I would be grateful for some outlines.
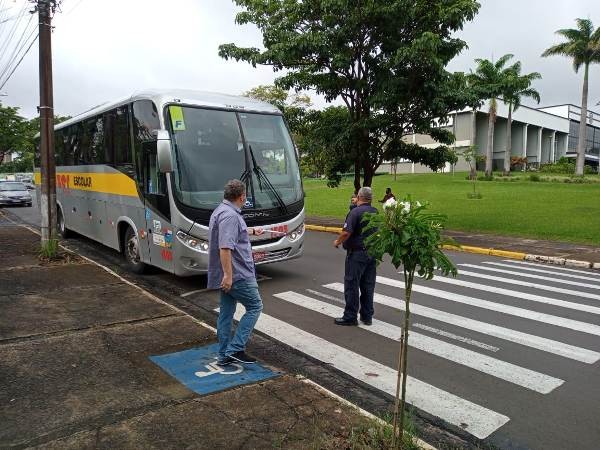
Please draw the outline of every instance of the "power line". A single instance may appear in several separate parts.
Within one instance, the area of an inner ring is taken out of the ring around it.
[[[22,33],[10,56],[6,65],[0,73],[0,81],[10,69],[10,68],[14,63],[20,53],[35,32],[37,27],[35,23],[34,23],[33,27],[30,27],[33,17],[33,15],[31,15],[29,20]],[[28,33],[27,37],[24,36]]]
[[[10,79],[25,57],[31,49],[33,45],[37,40],[39,36],[39,32],[33,40],[32,40],[24,54],[21,57],[8,76],[5,80],[0,86],[0,90],[3,88]]]
[[[0,60],[2,60],[7,50],[10,46],[10,43],[21,21],[27,12],[26,10],[28,5],[29,4],[25,3],[22,8],[17,17],[8,35],[4,41],[1,46],[1,53]]]

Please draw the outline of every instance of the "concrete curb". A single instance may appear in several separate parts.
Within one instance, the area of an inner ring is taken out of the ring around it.
[[[443,248],[447,250],[460,251],[470,253],[501,257],[505,258],[543,263],[547,264],[578,268],[591,269],[600,270],[600,263],[593,263],[589,261],[585,261],[569,259],[558,257],[529,254],[514,251],[480,247],[470,246],[460,246],[444,245]],[[305,224],[306,230],[326,232],[339,233],[342,231],[342,227],[335,227]]]

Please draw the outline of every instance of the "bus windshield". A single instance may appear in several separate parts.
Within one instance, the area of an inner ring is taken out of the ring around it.
[[[302,190],[298,165],[294,147],[282,117],[277,115],[216,110],[178,106],[170,110],[176,152],[175,193],[179,200],[188,206],[201,209],[213,209],[222,201],[224,185],[229,179],[245,177],[250,185],[247,194],[248,200],[246,207],[250,209],[270,209],[280,207],[282,201],[286,206],[302,199]],[[250,168],[251,177],[246,171],[246,167]],[[257,166],[263,174],[258,175]]]

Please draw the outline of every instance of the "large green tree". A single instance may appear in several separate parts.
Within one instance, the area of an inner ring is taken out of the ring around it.
[[[30,142],[29,124],[27,120],[19,114],[19,108],[13,107],[5,107],[0,104],[0,163],[1,165],[6,155],[23,152],[29,146]]]
[[[531,87],[533,81],[542,78],[538,72],[534,72],[527,74],[521,74],[521,62],[516,62],[512,67],[512,72],[509,73],[502,95],[504,102],[508,104],[508,108],[507,141],[505,151],[503,170],[504,175],[510,174],[511,166],[512,140],[512,113],[518,109],[523,98],[533,98],[538,104],[540,101],[540,96],[537,90]]]
[[[584,172],[586,143],[586,130],[588,106],[589,72],[590,65],[596,63],[600,63],[600,28],[595,29],[591,20],[578,18],[576,19],[577,29],[561,29],[555,33],[565,39],[565,42],[557,44],[545,50],[542,55],[544,57],[559,55],[566,56],[572,59],[573,67],[576,74],[583,65],[584,68],[584,75],[582,91],[581,114],[577,152],[576,171],[576,175],[583,176]]]
[[[516,63],[506,68],[506,64],[513,58],[513,54],[506,54],[494,62],[484,59],[475,59],[477,65],[476,70],[469,75],[470,86],[484,98],[489,99],[488,121],[487,140],[485,160],[485,176],[492,176],[493,166],[493,158],[494,134],[497,111],[497,98],[505,93],[510,78],[516,70]]]
[[[328,101],[341,100],[348,110],[356,189],[363,184],[369,186],[376,170],[384,160],[402,157],[426,164],[435,169],[444,166],[439,157],[449,150],[443,147],[435,150],[416,149],[404,143],[402,137],[414,133],[429,134],[443,144],[449,145],[454,139],[449,131],[436,127],[435,119],[446,120],[450,111],[464,108],[468,103],[462,75],[449,73],[446,69],[447,64],[466,47],[466,43],[455,36],[465,22],[473,19],[480,6],[475,0],[432,0],[426,1],[384,0],[233,0],[244,9],[235,17],[238,24],[255,24],[263,34],[263,48],[241,47],[231,43],[220,46],[219,53],[223,58],[247,61],[253,65],[267,65],[284,74],[275,81],[282,89],[313,90]]]

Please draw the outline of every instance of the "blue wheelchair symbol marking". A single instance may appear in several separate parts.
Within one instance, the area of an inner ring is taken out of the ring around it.
[[[236,386],[254,383],[279,376],[281,373],[270,369],[259,363],[248,365],[234,364],[224,367],[216,365],[218,344],[212,344],[204,347],[195,348],[171,354],[152,356],[148,358],[163,370],[191,390],[199,394],[207,394],[227,389]]]

